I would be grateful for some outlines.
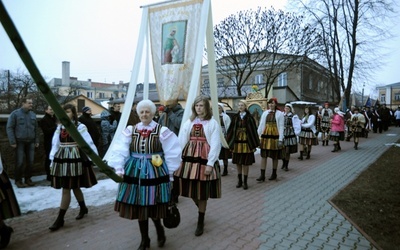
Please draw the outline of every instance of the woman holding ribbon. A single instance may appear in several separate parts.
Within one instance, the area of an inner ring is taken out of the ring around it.
[[[148,224],[149,217],[151,218],[156,228],[158,245],[160,247],[164,246],[166,239],[164,228],[161,224],[161,219],[166,217],[168,206],[171,196],[171,184],[173,172],[178,168],[181,158],[181,148],[177,136],[169,129],[160,125],[153,120],[156,110],[155,104],[149,100],[142,100],[137,105],[136,109],[141,122],[134,126],[130,125],[123,132],[115,138],[120,142],[110,149],[110,154],[108,165],[114,168],[117,174],[124,178],[118,189],[118,192],[114,209],[118,212],[120,217],[132,220],[137,218],[141,235],[141,243],[138,249],[145,249],[150,247],[150,242]]]

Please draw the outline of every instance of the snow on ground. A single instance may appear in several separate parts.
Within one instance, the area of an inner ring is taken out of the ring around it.
[[[32,187],[21,188],[17,188],[14,183],[14,180],[11,180],[21,211],[24,214],[35,211],[39,211],[50,208],[57,208],[60,206],[62,190],[50,187],[50,182],[44,179],[47,177],[44,175],[42,176],[36,176],[32,177],[32,180],[36,185]],[[86,206],[98,206],[115,202],[118,185],[117,183],[110,179],[98,180],[98,184],[90,188],[83,188],[81,189],[84,195]],[[71,190],[71,202],[70,207],[75,208],[79,206]]]

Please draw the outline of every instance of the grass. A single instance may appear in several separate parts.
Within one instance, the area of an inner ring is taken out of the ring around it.
[[[337,194],[331,201],[345,217],[368,238],[373,242],[378,249],[400,249],[400,152],[400,147],[391,146],[385,153],[363,172],[351,183]]]

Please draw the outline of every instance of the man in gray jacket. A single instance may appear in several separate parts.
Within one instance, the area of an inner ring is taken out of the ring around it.
[[[30,180],[34,161],[34,155],[35,147],[39,146],[38,124],[36,118],[36,114],[32,111],[33,101],[29,98],[24,98],[22,101],[22,107],[12,112],[9,117],[7,123],[7,134],[11,147],[16,148],[16,163],[14,176],[16,187],[21,188],[28,186],[34,186],[34,183]],[[25,183],[22,182],[22,175],[24,163],[24,155],[26,159],[26,164],[24,173]]]

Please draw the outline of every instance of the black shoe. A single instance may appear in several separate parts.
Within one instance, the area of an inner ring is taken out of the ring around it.
[[[200,223],[198,223],[197,226],[195,233],[195,236],[201,236],[203,234],[204,228],[204,224]]]
[[[48,228],[52,231],[55,231],[64,226],[64,220],[59,220],[57,219],[52,226],[51,226]]]
[[[260,177],[255,180],[259,182],[264,182],[265,180],[265,176],[260,176]]]
[[[140,245],[138,249],[139,250],[145,250],[146,248],[150,248],[150,238],[145,239],[147,240],[142,240]]]
[[[158,234],[157,232],[158,236],[157,240],[158,244],[158,247],[163,247],[166,241],[166,237],[165,235],[164,228],[160,229],[161,230]]]
[[[269,179],[269,180],[273,180],[277,179],[277,175],[276,174],[272,174],[270,178]]]
[[[227,176],[228,174],[228,172],[224,170],[221,176]]]
[[[88,208],[87,207],[81,208],[79,213],[78,216],[77,215],[75,219],[78,220],[82,219],[86,213],[87,215],[88,213]]]
[[[11,235],[14,231],[11,227],[5,225],[1,228],[0,232],[1,238],[0,245],[0,249],[6,248],[8,245],[10,241]]]

